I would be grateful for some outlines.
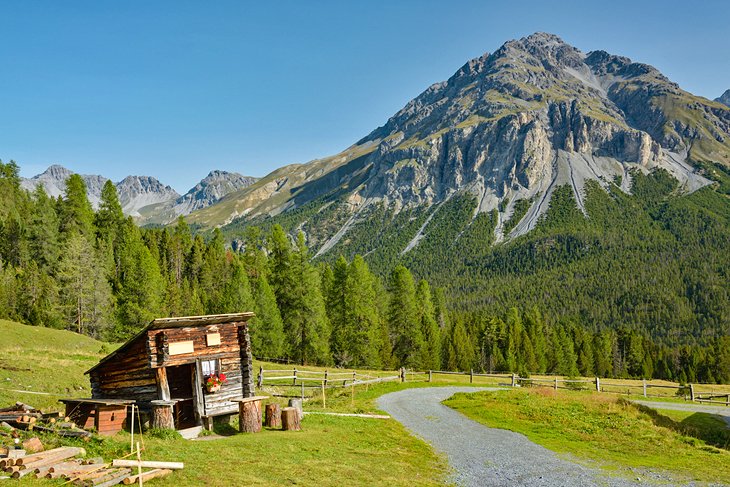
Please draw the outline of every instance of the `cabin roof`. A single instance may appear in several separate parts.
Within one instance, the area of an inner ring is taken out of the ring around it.
[[[164,318],[158,318],[149,323],[141,330],[116,350],[100,360],[96,365],[84,373],[88,374],[103,364],[123,353],[131,344],[151,330],[203,326],[235,322],[247,321],[256,315],[252,312],[243,312],[241,313],[235,313],[195,316],[174,317]]]

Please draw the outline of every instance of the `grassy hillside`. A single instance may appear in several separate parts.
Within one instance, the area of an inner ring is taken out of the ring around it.
[[[101,358],[114,349],[114,345],[106,344],[82,335],[67,331],[25,325],[0,319],[0,401],[0,407],[20,401],[42,409],[62,409],[62,404],[58,403],[58,399],[64,397],[89,397],[90,391],[88,377],[83,374]]]
[[[532,390],[519,390],[457,394],[445,401],[446,405],[485,425],[506,429],[524,434],[531,440],[553,451],[566,454],[588,464],[598,465],[608,470],[640,477],[655,478],[658,471],[671,471],[673,481],[730,482],[730,433],[723,421],[704,413],[661,413],[632,404],[625,400],[611,395],[580,392],[554,391],[547,388]],[[647,475],[646,469],[650,469],[655,473]]]

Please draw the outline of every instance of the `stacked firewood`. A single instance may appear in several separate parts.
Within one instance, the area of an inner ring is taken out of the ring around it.
[[[63,417],[59,412],[44,413],[24,403],[18,402],[13,406],[0,409],[0,426],[5,425],[6,428],[10,427],[30,431],[34,430],[49,433],[53,433],[59,436],[66,437],[78,437],[87,438],[91,436],[91,433],[80,428],[67,417]]]
[[[16,479],[28,476],[36,478],[61,479],[80,487],[107,487],[119,484],[135,484],[139,482],[141,476],[143,482],[170,474],[173,470],[183,468],[183,464],[176,462],[163,462],[128,460],[115,460],[110,464],[104,462],[102,458],[85,459],[76,457],[85,456],[85,449],[77,447],[60,447],[49,450],[27,454],[24,450],[8,450],[0,459],[0,468],[5,472],[5,476]],[[143,472],[141,468],[150,469]]]

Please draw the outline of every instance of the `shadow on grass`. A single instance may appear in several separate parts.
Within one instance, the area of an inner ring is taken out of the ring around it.
[[[698,412],[687,417],[681,421],[677,421],[669,417],[664,415],[652,408],[643,405],[632,403],[638,410],[650,417],[657,426],[664,427],[675,431],[682,435],[704,441],[707,444],[721,449],[730,450],[730,430],[724,420],[716,415]]]

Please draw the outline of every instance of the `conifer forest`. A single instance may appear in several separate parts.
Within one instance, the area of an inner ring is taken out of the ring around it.
[[[550,373],[571,376],[658,378],[687,382],[730,382],[730,336],[726,333],[702,333],[689,326],[695,319],[716,321],[705,329],[722,331],[727,295],[727,271],[726,222],[691,202],[663,206],[651,192],[659,183],[637,184],[639,196],[643,190],[648,207],[622,206],[635,212],[634,229],[650,214],[660,215],[664,226],[658,237],[674,232],[679,242],[708,249],[703,260],[686,261],[691,268],[714,267],[708,279],[685,283],[695,310],[651,311],[648,301],[639,299],[631,308],[632,317],[611,315],[604,298],[596,299],[596,316],[560,312],[557,301],[587,299],[564,283],[552,285],[555,275],[546,259],[558,259],[573,268],[566,276],[593,271],[595,290],[604,285],[604,297],[615,291],[612,278],[601,279],[606,260],[600,256],[571,264],[572,256],[545,252],[543,260],[520,254],[528,249],[539,254],[548,241],[556,250],[576,246],[590,253],[601,244],[587,221],[581,240],[550,231],[575,217],[559,192],[547,216],[534,234],[516,243],[497,246],[488,252],[464,251],[478,264],[468,268],[478,277],[450,274],[443,262],[453,257],[434,250],[406,258],[385,260],[382,253],[363,254],[347,248],[324,258],[313,258],[304,233],[280,224],[197,231],[180,218],[168,227],[142,228],[123,213],[114,185],[107,180],[97,211],[90,205],[82,178],[76,174],[68,178],[64,197],[51,198],[40,184],[32,194],[20,187],[19,168],[13,161],[0,164],[0,317],[38,326],[67,329],[112,342],[125,341],[156,317],[254,311],[257,317],[251,322],[252,346],[256,357],[339,367],[504,371],[523,374]],[[649,296],[658,295],[656,302],[667,303],[665,282],[673,282],[674,276],[662,274],[661,267],[636,263],[638,271],[654,270],[657,285],[646,289]],[[613,224],[615,209],[595,196],[595,222]],[[602,241],[604,246],[638,245],[644,237],[629,233],[629,238]],[[456,202],[446,222],[458,221],[462,204],[471,212],[469,201]],[[640,244],[661,246],[670,254],[674,245],[668,239]],[[682,229],[688,225],[704,225],[703,233],[691,236]],[[654,330],[652,320],[663,320],[662,333]],[[559,296],[540,299],[547,288]],[[518,260],[523,262],[520,273],[511,267]],[[231,231],[240,245],[230,246]],[[710,248],[712,231],[719,246]],[[445,222],[443,239],[451,238]],[[516,303],[503,296],[520,296]],[[442,260],[438,266],[426,259]]]

